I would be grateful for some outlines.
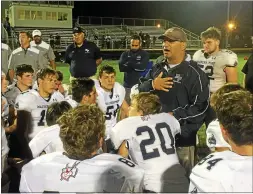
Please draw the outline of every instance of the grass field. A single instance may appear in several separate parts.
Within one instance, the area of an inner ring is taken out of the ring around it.
[[[238,66],[238,79],[240,84],[244,83],[243,82],[243,74],[241,71],[241,70],[246,62],[244,59],[245,56],[250,56],[250,53],[239,53],[238,56],[239,63]],[[120,83],[124,82],[123,81],[123,73],[119,72],[118,61],[116,60],[103,60],[102,65],[104,64],[108,64],[112,66],[116,69],[117,74],[116,75],[116,81]],[[69,70],[69,65],[67,64],[61,63],[57,63],[57,70],[59,70],[63,72],[64,78],[63,83],[68,84],[69,82],[69,75],[70,77]],[[205,145],[205,126],[202,126],[198,133],[199,139],[199,145],[200,147],[204,147]],[[156,59],[152,59],[153,62]]]

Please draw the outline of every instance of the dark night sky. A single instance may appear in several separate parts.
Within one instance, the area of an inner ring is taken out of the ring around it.
[[[179,25],[196,33],[199,33],[207,28],[211,26],[215,26],[221,28],[225,24],[227,16],[227,1],[192,1],[185,2],[171,1],[162,1],[158,2],[150,1],[143,2],[143,1],[136,2],[132,1],[123,2],[107,1],[75,1],[75,6],[73,10],[73,17],[77,19],[77,16],[90,16],[111,17],[132,18],[167,19]],[[239,29],[245,32],[245,31],[252,32],[252,21],[253,15],[252,11],[253,3],[252,1],[244,2],[235,2],[231,1],[231,18],[236,17],[236,22],[237,20]]]

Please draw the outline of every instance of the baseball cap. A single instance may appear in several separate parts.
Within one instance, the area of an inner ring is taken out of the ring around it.
[[[83,29],[80,27],[74,27],[73,30],[73,35],[75,33],[79,33],[83,32]]]
[[[42,32],[41,34],[41,31],[36,29],[36,31],[35,29],[32,33],[32,37],[37,36],[41,36]]]
[[[172,27],[172,28],[167,29],[164,34],[158,37],[158,39],[166,40],[167,39],[176,41],[187,42],[187,36],[184,31],[180,28],[176,27]]]

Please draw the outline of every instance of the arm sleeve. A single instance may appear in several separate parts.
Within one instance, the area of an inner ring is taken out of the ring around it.
[[[51,61],[55,60],[55,55],[53,50],[51,46],[49,46],[48,55],[49,60]]]
[[[95,51],[94,56],[95,60],[100,59],[102,56],[99,48],[95,45]]]
[[[16,109],[19,110],[25,110],[29,112],[33,111],[32,110],[32,103],[30,103],[34,101],[33,100],[30,96],[31,95],[27,95],[19,94],[16,99],[15,106]]]
[[[242,70],[242,71],[244,74],[248,74],[248,68],[250,63],[252,63],[253,65],[253,53],[247,61]]]
[[[181,125],[184,123],[197,124],[202,124],[205,116],[205,112],[207,109],[209,105],[209,89],[208,80],[206,76],[205,78],[204,71],[196,80],[194,86],[191,90],[190,96],[192,96],[190,100],[190,104],[184,107],[180,107],[174,110],[173,111],[173,115],[177,118]]]
[[[12,52],[9,59],[8,69],[13,69],[14,71],[15,67],[14,65],[15,63],[15,57]]]
[[[71,64],[69,63],[71,63],[71,59],[69,55],[71,50],[71,45],[69,45],[66,50],[65,55],[65,63]]]
[[[154,68],[150,69],[148,73],[146,74],[145,78],[141,77],[139,81],[139,86],[138,88],[139,92],[149,92],[154,90],[152,84],[153,78],[154,80],[153,73],[153,69]]]
[[[126,54],[122,53],[124,54],[124,59],[119,61],[120,69],[121,72],[136,71],[145,71],[146,68],[148,64],[149,60],[149,54],[144,51],[142,51],[141,54],[141,58],[142,59],[138,60],[135,58],[138,56],[134,55],[130,57],[127,57]]]
[[[127,72],[131,70],[131,69],[128,65],[128,61],[129,63],[128,59],[127,52],[123,52],[120,57],[119,62],[119,66],[120,72]]]

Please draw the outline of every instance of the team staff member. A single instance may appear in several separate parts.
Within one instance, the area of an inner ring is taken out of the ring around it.
[[[52,69],[56,70],[55,57],[53,50],[50,45],[43,41],[41,37],[42,34],[41,31],[37,30],[34,30],[32,33],[33,40],[30,45],[36,48],[40,51],[42,55],[44,60],[43,61],[44,68],[48,67],[48,62],[50,62],[50,65]]]
[[[244,66],[242,70],[243,73],[245,74],[244,79],[245,88],[251,92],[252,94],[253,92],[253,55],[252,53],[250,57]]]
[[[196,133],[204,122],[205,112],[207,110],[209,103],[209,94],[208,79],[204,72],[199,68],[196,62],[186,60],[187,56],[185,51],[187,38],[183,30],[179,28],[170,28],[161,36],[158,38],[163,40],[163,49],[164,57],[166,57],[167,61],[154,65],[146,76],[141,82],[139,89],[140,92],[147,92],[152,91],[158,95],[162,104],[163,112],[170,112],[179,122],[181,126],[181,133],[176,140],[177,151],[181,164],[185,167],[189,176],[191,169],[194,165],[194,156],[196,141]]]
[[[8,66],[9,70],[9,72],[10,80],[13,81],[16,67],[23,64],[31,65],[34,70],[34,72],[37,72],[38,70],[43,68],[43,58],[39,50],[33,47],[31,47],[30,43],[31,37],[30,39],[30,34],[27,32],[23,31],[19,33],[19,41],[21,46],[13,51],[10,57]]]
[[[73,30],[73,37],[74,43],[68,46],[65,56],[65,62],[69,64],[70,66],[70,72],[71,76],[75,78],[90,77],[95,75],[97,70],[97,67],[102,61],[100,50],[94,43],[86,40],[84,34],[83,29],[79,27],[75,27]],[[70,78],[70,82],[71,80],[73,78]]]
[[[122,53],[119,62],[119,66],[120,72],[124,72],[124,82],[123,86],[125,87],[126,93],[125,99],[128,104],[130,104],[130,95],[131,89],[134,85],[138,83],[140,76],[141,78],[141,73],[144,72],[148,64],[149,60],[149,55],[146,51],[141,49],[141,40],[140,36],[136,35],[133,35],[131,39],[130,46],[130,50]]]

